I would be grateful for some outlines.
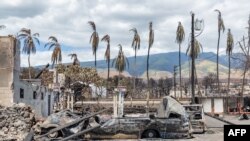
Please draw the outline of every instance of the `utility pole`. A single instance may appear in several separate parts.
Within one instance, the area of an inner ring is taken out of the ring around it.
[[[192,61],[191,72],[191,86],[192,94],[192,98],[191,100],[192,104],[195,104],[195,71],[194,73],[195,69],[194,71],[195,67],[195,63],[194,48],[194,42],[195,38],[194,33],[194,16],[195,16],[193,12],[191,14],[192,18],[191,27],[191,57]]]
[[[176,99],[176,73],[177,75],[176,70],[177,66],[175,64],[174,67],[174,95]]]

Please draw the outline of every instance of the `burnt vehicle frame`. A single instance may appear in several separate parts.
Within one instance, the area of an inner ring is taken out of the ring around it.
[[[35,140],[47,140],[45,139],[52,140],[61,140],[70,139],[72,138],[77,139],[82,138],[84,137],[80,135],[84,135],[84,133],[90,130],[100,127],[99,123],[99,118],[97,115],[110,109],[105,109],[94,113],[83,116],[81,116],[77,115],[70,111],[66,110],[55,113],[49,116],[43,123],[39,124],[38,124],[34,127],[35,135]]]
[[[127,134],[131,136],[129,137],[138,138],[192,138],[192,129],[191,124],[188,118],[188,115],[185,110],[183,106],[177,101],[171,97],[167,96],[162,99],[162,100],[155,114],[150,114],[150,116],[133,117],[129,117],[125,115],[122,117],[113,118],[104,123],[104,124],[88,133],[89,138],[94,139],[108,139],[120,137],[121,139],[124,135],[125,139]]]
[[[105,139],[126,138],[181,138],[188,138],[192,137],[192,128],[186,112],[184,108],[181,104],[171,97],[168,96],[163,98],[156,113],[152,113],[137,117],[133,117],[126,115],[122,117],[112,118],[108,119],[104,122],[100,122],[101,115],[99,118],[95,118],[99,114],[104,111],[93,113],[84,117],[70,119],[70,123],[65,123],[61,121],[58,122],[56,127],[48,128],[50,126],[54,124],[44,122],[40,127],[44,128],[43,133],[40,129],[40,135],[35,139],[38,139],[42,137],[46,137],[52,139],[68,140],[71,139]],[[71,113],[67,113],[71,118],[75,116],[75,115]],[[60,117],[56,117],[60,119]]]
[[[188,114],[189,116],[189,117],[192,127],[194,133],[202,133],[206,132],[207,129],[206,124],[205,115],[204,111],[203,106],[202,104],[191,104],[187,105],[183,105],[183,106]]]

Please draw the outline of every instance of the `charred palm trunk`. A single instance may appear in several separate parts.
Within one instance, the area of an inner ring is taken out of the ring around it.
[[[31,74],[30,61],[30,54],[28,55],[28,59],[29,71],[29,79],[31,79]]]
[[[95,55],[95,69],[97,67],[96,62],[96,52]]]
[[[150,48],[148,48],[147,62],[147,76],[148,88],[149,86],[149,58]]]
[[[195,63],[194,48],[194,43],[195,39],[194,32],[194,13],[192,13],[192,21],[191,26],[192,24],[191,29],[192,32],[191,37],[191,56],[192,62],[191,66],[192,64],[191,69],[191,79],[192,87],[191,85],[192,97],[192,104],[195,104],[195,73],[194,71],[195,67]]]
[[[106,86],[107,90],[106,98],[107,96],[108,98],[109,92],[109,80],[110,66],[110,59],[108,59],[108,69],[107,82]]]
[[[135,54],[134,67],[134,81],[133,88],[134,86],[133,90],[133,94],[131,92],[131,100],[130,98],[131,102],[131,106],[132,105],[132,101],[134,93],[135,95],[135,91],[136,81],[135,83],[137,75],[136,70],[136,51],[137,51],[135,47]]]
[[[149,98],[150,94],[151,90],[150,92],[149,79],[149,59],[150,47],[148,47],[148,51],[147,62],[147,83],[148,87],[147,100],[147,110],[146,108],[147,112],[148,114],[149,112]]]
[[[181,99],[182,97],[182,82],[181,69],[181,46],[179,43],[179,73],[180,77],[179,75],[180,79],[180,89]]]
[[[219,51],[220,37],[220,29],[218,32],[218,36],[217,49],[217,69],[216,67],[217,71],[217,81],[218,93],[220,93],[220,89],[219,78]]]
[[[231,68],[231,64],[230,60],[231,54],[229,53],[228,59],[229,65],[228,78],[228,85],[227,92],[228,90],[227,95],[227,97],[230,89],[230,80]]]
[[[227,110],[229,106],[228,99],[230,88],[230,80],[231,68],[231,64],[230,59],[231,55],[229,51],[228,62],[229,63],[228,66],[229,67],[228,74],[228,86],[227,91],[226,104],[226,108]],[[225,111],[228,112],[228,111],[229,110]]]
[[[109,82],[110,70],[110,60],[108,60],[108,74],[107,79]]]

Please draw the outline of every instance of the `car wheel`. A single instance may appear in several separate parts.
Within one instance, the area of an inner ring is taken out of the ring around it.
[[[59,133],[56,131],[48,135],[49,138],[53,139],[58,137]]]
[[[47,135],[50,139],[54,139],[58,137],[59,137],[59,131],[56,131],[52,133]],[[53,129],[57,127],[51,127],[47,129],[47,133],[48,132]]]
[[[154,130],[148,130],[144,133],[144,137],[147,138],[154,138],[158,137],[157,134],[158,133]]]

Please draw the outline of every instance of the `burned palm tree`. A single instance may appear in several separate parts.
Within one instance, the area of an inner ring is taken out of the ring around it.
[[[39,37],[39,33],[37,33],[31,34],[31,30],[29,29],[23,28],[19,31],[18,36],[19,40],[23,40],[24,44],[23,42],[23,47],[22,51],[28,55],[28,59],[29,71],[29,79],[31,79],[30,64],[30,55],[31,53],[35,54],[36,52],[36,46],[37,44],[40,45],[40,42],[38,38]]]
[[[194,57],[196,60],[198,56],[202,51],[203,49],[201,43],[197,40],[195,38],[194,45],[194,53],[193,55],[191,49],[191,45],[190,43],[187,49],[186,53],[186,55],[187,53],[190,58]]]
[[[109,82],[110,68],[110,36],[108,34],[106,35],[100,40],[103,41],[107,42],[107,46],[104,57],[105,57],[105,59],[108,64],[108,72],[107,79]]]
[[[93,33],[91,34],[90,41],[91,45],[92,43],[92,48],[93,54],[95,57],[95,68],[96,66],[96,55],[98,47],[99,42],[99,38],[98,34],[96,30],[96,26],[94,22],[92,21],[90,21],[88,22],[91,27],[93,31]]]
[[[77,54],[74,53],[67,55],[71,57],[72,60],[73,58],[73,65],[77,65],[80,66],[80,63],[78,59]]]
[[[154,41],[154,32],[153,27],[152,29],[153,24],[151,21],[149,24],[149,37],[148,44],[149,42],[148,46],[148,50],[147,61],[147,78],[148,90],[149,88],[149,58],[150,50],[153,45]],[[149,107],[149,101],[150,89],[147,94],[147,107]]]
[[[220,37],[220,36],[222,30],[224,33],[225,28],[224,23],[222,18],[221,13],[220,11],[216,9],[216,10],[213,11],[218,12],[218,35],[217,50],[217,69],[216,67],[217,71],[217,81],[218,93],[220,91],[219,78],[219,51]]]
[[[178,25],[176,33],[176,41],[179,45],[179,72],[180,82],[180,86],[181,98],[182,96],[182,83],[181,79],[182,81],[181,72],[181,43],[184,41],[185,35],[184,27],[182,25],[180,21],[178,24]]]
[[[54,48],[52,54],[51,58],[52,66],[53,67],[55,63],[57,64],[61,62],[62,60],[61,50],[61,46],[56,37],[52,36],[51,36],[48,38],[49,42],[45,44],[45,47],[48,47],[49,51],[51,48]]]
[[[132,42],[132,45],[131,45],[134,50],[135,54],[134,63],[134,91],[135,89],[135,80],[137,76],[136,75],[136,62],[137,50],[141,49],[140,48],[140,37],[138,33],[136,28],[133,28],[129,30],[131,31],[135,34],[134,35]]]
[[[115,57],[112,63],[112,66],[116,67],[115,68],[119,73],[119,79],[117,80],[120,80],[121,76],[121,73],[127,68],[125,67],[129,67],[129,63],[128,60],[124,54],[123,49],[122,51],[122,46],[121,44],[117,45],[119,46],[119,51],[117,57]],[[119,81],[118,83],[119,86]]]
[[[194,45],[193,54],[192,52],[191,45],[190,43],[187,49],[186,54],[191,58],[197,59],[199,55],[202,51],[203,49],[201,44],[198,40],[194,39]],[[195,66],[194,64],[194,68],[196,81],[197,83],[197,75]]]
[[[231,70],[230,72],[231,68],[231,59],[230,61],[231,57],[234,44],[233,35],[231,33],[230,29],[228,29],[227,40],[227,44],[226,53],[228,56],[228,69],[229,67],[228,74],[228,87],[227,91],[228,89],[227,95],[229,92],[230,82],[230,78]]]

